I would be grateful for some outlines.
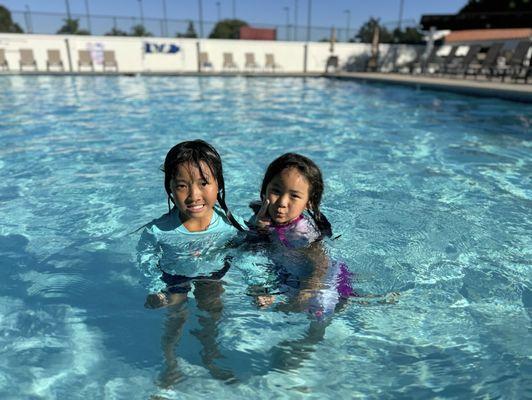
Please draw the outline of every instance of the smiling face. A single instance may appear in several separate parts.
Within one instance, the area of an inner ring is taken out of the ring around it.
[[[286,168],[279,174],[274,177],[267,186],[265,195],[269,202],[268,213],[273,222],[277,225],[287,224],[301,215],[306,208],[310,208],[309,199],[309,192],[310,186],[308,180],[295,168]]]
[[[180,218],[186,228],[190,231],[198,231],[205,230],[209,226],[217,199],[218,189],[218,185],[211,170],[204,161],[200,162],[201,170],[193,163],[184,163],[177,166],[176,174],[171,183],[172,196],[180,214]]]

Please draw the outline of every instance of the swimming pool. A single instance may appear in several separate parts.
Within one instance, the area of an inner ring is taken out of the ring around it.
[[[532,109],[530,105],[403,88],[322,79],[62,77],[3,77],[0,81],[0,183],[0,397],[14,399],[104,398],[108,399],[193,398],[523,398],[532,396],[531,370],[532,244],[531,233]],[[357,276],[355,287],[363,293],[401,292],[398,303],[386,306],[349,303],[322,332],[315,331],[305,314],[256,309],[246,294],[242,279],[233,268],[226,277],[222,312],[214,319],[200,312],[191,297],[183,330],[169,345],[167,333],[179,316],[143,308],[146,292],[134,261],[138,235],[128,233],[167,210],[160,166],[168,149],[177,141],[203,137],[219,149],[224,161],[228,203],[237,214],[249,215],[247,204],[256,198],[264,168],[276,156],[289,150],[309,155],[322,167],[327,185],[322,208],[341,237],[332,245],[331,254],[346,261]],[[177,358],[179,378],[171,385],[160,384],[166,369],[163,347],[172,348]],[[216,375],[216,371],[237,377],[229,384]]]

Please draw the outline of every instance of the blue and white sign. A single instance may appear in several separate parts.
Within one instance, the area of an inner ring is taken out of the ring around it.
[[[148,42],[144,42],[144,52],[148,54],[176,54],[181,50],[179,46],[175,44],[161,43]]]

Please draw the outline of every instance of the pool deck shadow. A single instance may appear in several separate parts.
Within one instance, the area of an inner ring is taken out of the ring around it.
[[[513,83],[482,79],[477,80],[471,79],[455,78],[425,75],[412,75],[393,73],[373,73],[341,72],[333,74],[327,74],[327,77],[344,80],[353,80],[368,83],[380,83],[400,85],[413,87],[420,91],[424,89],[444,91],[476,96],[499,98],[521,102],[532,103],[532,84],[520,83]]]
[[[7,71],[0,72],[0,76],[124,76],[195,77],[246,77],[251,78],[258,77],[281,78],[314,78],[323,77],[333,79],[358,81],[364,83],[379,83],[409,86],[419,90],[434,90],[452,92],[467,95],[496,98],[528,103],[532,103],[532,84],[509,82],[481,79],[469,79],[424,75],[413,75],[394,73],[342,72],[329,73],[313,72],[309,73],[299,72],[234,71],[207,71],[203,72],[165,71],[156,71],[134,72],[130,71],[94,72],[58,72],[36,71]]]

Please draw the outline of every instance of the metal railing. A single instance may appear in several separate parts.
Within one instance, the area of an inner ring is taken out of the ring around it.
[[[191,23],[197,37],[208,38],[213,29],[217,23],[216,21],[202,21],[187,19],[150,18],[130,16],[79,14],[71,13],[70,18],[78,21],[78,30],[80,34],[107,35],[122,33],[129,35],[135,35],[135,27],[143,26],[145,35],[139,35],[137,31],[137,36],[181,37],[186,36]],[[13,20],[22,27],[26,33],[47,34],[55,34],[61,29],[68,17],[66,13],[39,12],[15,10],[11,12]],[[285,24],[275,24],[250,22],[249,25],[256,28],[262,28],[275,29],[277,33],[277,40],[294,41],[329,41],[331,36],[332,27]],[[336,41],[341,42],[353,41],[358,29],[346,28],[335,28]]]

